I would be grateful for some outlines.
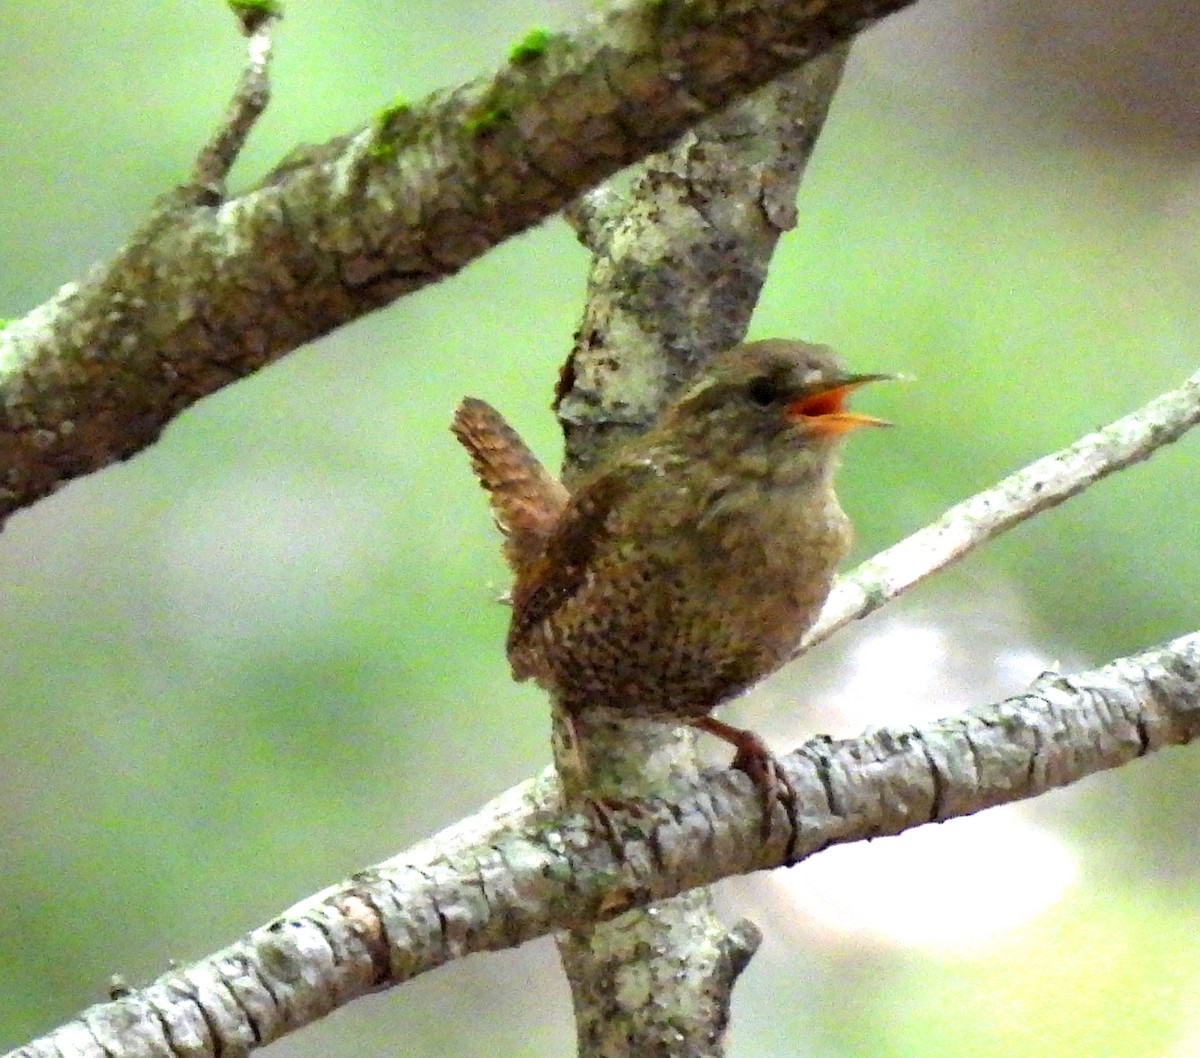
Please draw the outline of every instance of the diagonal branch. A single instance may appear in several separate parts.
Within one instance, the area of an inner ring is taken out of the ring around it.
[[[572,480],[606,448],[648,425],[674,390],[704,360],[742,340],[780,235],[795,224],[797,191],[844,68],[848,49],[841,45],[681,136],[672,149],[640,165],[627,195],[605,186],[573,207],[570,218],[594,254],[583,318],[569,362],[560,377],[556,405],[567,438],[565,480]],[[647,1054],[715,1058],[724,1053],[733,985],[757,948],[757,929],[747,922],[728,929],[716,916],[709,891],[700,887],[609,923],[590,923],[558,937],[559,953],[571,987],[580,1058]],[[692,732],[660,724],[576,724],[555,710],[555,763],[568,801],[583,786],[591,798],[610,794],[624,800],[682,796],[699,772]]]
[[[537,223],[610,174],[671,142],[690,125],[832,47],[913,0],[835,0],[813,5],[789,0],[626,0],[573,33],[514,50],[511,61],[492,76],[432,95],[418,104],[395,103],[380,112],[373,125],[287,157],[259,188],[217,205],[184,194],[170,197],[113,259],[0,332],[0,519],[76,478],[131,455],[153,442],[172,417],[199,399],[333,329],[460,269],[493,246]]]
[[[511,947],[554,930],[582,926],[719,879],[794,862],[832,845],[887,835],[1030,797],[1200,735],[1200,632],[1075,677],[1047,675],[1021,696],[925,726],[876,729],[854,740],[814,740],[782,761],[798,797],[799,834],[775,832],[765,844],[758,837],[761,807],[757,792],[741,772],[710,773],[678,804],[655,803],[605,829],[589,816],[554,816],[555,784],[549,775],[510,791],[472,819],[285,912],[280,918],[197,964],[170,972],[143,989],[99,1006],[6,1058],[130,1058],[139,1054],[207,1058],[246,1054],[373,990],[394,985],[467,954]]]
[[[933,523],[871,559],[837,581],[819,620],[792,656],[799,656],[850,622],[866,616],[910,588],[1005,531],[1061,503],[1109,475],[1150,457],[1161,447],[1175,441],[1200,422],[1200,372],[1196,372],[1176,388],[1161,395],[1134,412],[1025,467],[990,488],[953,507]]]

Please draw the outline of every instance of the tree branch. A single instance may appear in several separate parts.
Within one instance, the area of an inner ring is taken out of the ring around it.
[[[476,817],[305,902],[225,950],[113,1002],[97,1005],[49,1035],[11,1053],[7,1058],[131,1058],[135,1055],[235,1058],[301,1027],[362,994],[393,985],[467,954],[510,947],[558,929],[576,928],[726,877],[793,863],[832,845],[892,834],[1030,797],[1200,735],[1200,632],[1077,676],[1043,675],[1026,694],[921,727],[882,728],[850,740],[815,739],[781,761],[798,796],[799,833],[794,836],[779,830],[760,842],[761,801],[750,781],[739,772],[707,773],[679,804],[650,803],[640,812],[621,816],[616,831],[598,827],[592,815],[555,816],[556,785],[550,773],[508,792]]]
[[[965,556],[969,552],[1034,515],[1058,505],[1111,474],[1146,459],[1200,423],[1200,372],[1194,373],[1178,387],[1154,399],[1136,411],[1019,470],[996,485],[951,508],[936,521],[839,578],[817,622],[792,656],[797,658],[847,624],[869,614],[934,573]]]
[[[689,122],[749,89],[764,63],[777,73],[856,29],[848,10],[872,19],[903,4],[835,2],[817,14],[784,13],[782,4],[651,3],[621,7],[591,30],[514,61],[494,79],[382,112],[373,127],[285,161],[256,191],[218,208],[225,176],[261,108],[252,85],[264,87],[270,25],[251,28],[251,60],[227,119],[197,162],[194,183],[166,204],[110,265],[0,334],[0,515],[146,444],[184,406],[313,337],[460,267],[490,246],[558,208],[578,189],[668,139]],[[244,1054],[375,988],[390,986],[460,955],[506,947],[557,928],[593,936],[595,923],[733,874],[792,862],[832,844],[890,833],[1032,795],[1168,745],[1192,741],[1200,724],[1200,633],[1076,678],[1045,677],[1025,696],[924,728],[885,729],[848,741],[815,740],[783,762],[800,799],[798,833],[779,825],[764,845],[757,840],[761,803],[739,772],[708,775],[599,833],[589,817],[561,816],[550,775],[519,788],[458,828],[299,906],[229,949],[84,1016],[12,1055]],[[1180,436],[1198,420],[1199,375],[1146,408],[1005,480],[844,579],[804,649],[989,538]],[[625,420],[591,416],[606,391],[578,355],[562,405],[573,456],[586,461],[597,424],[604,441],[645,421],[653,406],[630,406]],[[756,941],[749,929],[718,938],[705,978],[728,990]],[[576,210],[591,245],[604,252],[617,233],[609,198],[595,195]],[[771,36],[779,23],[807,25],[803,40]],[[667,326],[649,342],[685,354]]]
[[[594,255],[584,316],[570,360],[561,376],[556,404],[568,442],[563,478],[570,481],[609,447],[649,425],[663,403],[706,359],[743,339],[779,236],[795,224],[797,188],[841,77],[848,50],[842,45],[685,134],[671,151],[646,161],[625,196],[605,186],[573,208],[570,218]],[[758,946],[758,931],[749,921],[728,929],[717,919],[708,890],[697,888],[610,923],[589,923],[557,938],[572,994],[581,1058],[613,1058],[639,1054],[709,1056],[723,1055],[733,983]],[[555,763],[569,800],[582,789],[590,798],[646,799],[683,797],[699,773],[691,730],[657,723],[583,723],[567,720],[555,709]]]
[[[243,10],[239,15],[244,32],[248,39],[246,64],[228,109],[211,140],[199,153],[194,169],[190,188],[181,189],[192,204],[217,204],[225,198],[225,179],[245,144],[254,125],[269,103],[270,97],[269,67],[272,50],[272,34],[280,16],[278,11],[261,6]]]
[[[413,106],[397,102],[381,111],[373,125],[286,158],[259,188],[223,203],[197,203],[185,193],[168,199],[112,260],[0,332],[0,519],[81,475],[125,458],[153,442],[172,417],[199,399],[341,325],[458,270],[492,246],[538,222],[608,175],[671,142],[690,125],[812,58],[912,0],[835,0],[815,5],[781,0],[639,0],[618,5],[574,34],[552,37],[542,49],[519,49],[494,76],[440,92]],[[238,147],[236,136],[216,153]]]

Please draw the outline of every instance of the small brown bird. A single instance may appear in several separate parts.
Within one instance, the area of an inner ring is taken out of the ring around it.
[[[458,408],[451,429],[469,452],[505,540],[505,556],[515,575],[507,652],[516,680],[534,679],[554,696],[569,717],[639,718],[693,724],[736,746],[734,765],[749,773],[772,800],[793,798],[760,738],[709,716],[712,710],[782,664],[814,621],[829,591],[836,567],[850,546],[852,530],[833,490],[840,441],[856,427],[888,424],[845,409],[849,393],[864,383],[893,376],[847,374],[825,346],[770,339],[738,346],[714,358],[647,432],[623,446],[592,471],[571,494],[550,474],[490,404],[467,397]]]

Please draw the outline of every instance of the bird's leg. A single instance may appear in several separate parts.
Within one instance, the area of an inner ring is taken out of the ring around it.
[[[795,792],[779,767],[775,757],[760,737],[753,732],[730,725],[711,716],[705,716],[689,721],[691,725],[733,745],[736,751],[732,766],[748,775],[760,791],[763,801],[761,837],[764,841],[769,837],[774,805],[781,804],[795,832],[797,828]]]
[[[565,796],[568,801],[577,800],[584,796],[591,785],[591,767],[586,748],[586,728],[583,720],[575,711],[556,705],[554,712],[552,733],[555,759]]]
[[[623,840],[613,814],[638,810],[637,802],[597,793],[593,790],[594,782],[592,762],[588,753],[588,724],[578,712],[560,707],[554,710],[554,730],[555,754],[565,804],[577,806],[594,817],[615,857],[619,860],[623,857]]]

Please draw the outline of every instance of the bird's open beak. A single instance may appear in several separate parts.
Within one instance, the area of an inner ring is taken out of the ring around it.
[[[859,387],[873,381],[894,379],[898,376],[886,374],[867,374],[844,377],[835,387],[794,400],[787,406],[786,413],[789,420],[795,423],[803,423],[811,433],[826,435],[840,435],[862,426],[892,426],[891,422],[871,416],[850,411],[845,406],[850,394]]]

